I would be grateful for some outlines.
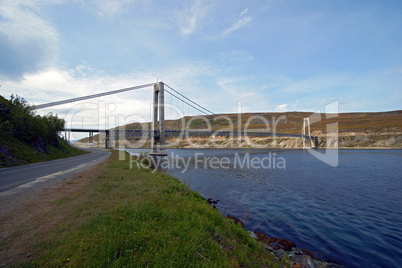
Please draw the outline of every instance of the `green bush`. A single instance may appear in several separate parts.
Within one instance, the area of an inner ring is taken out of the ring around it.
[[[46,143],[48,143],[57,140],[58,133],[64,129],[65,124],[65,120],[57,117],[59,116],[50,113],[44,116],[36,115],[35,112],[34,107],[28,103],[25,99],[20,97],[17,95],[11,95],[10,100],[7,100],[0,96],[0,130],[2,135],[11,136],[23,142],[34,142],[42,139]]]

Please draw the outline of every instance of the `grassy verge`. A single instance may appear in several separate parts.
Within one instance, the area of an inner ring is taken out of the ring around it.
[[[174,178],[164,173],[153,173],[148,170],[130,169],[128,161],[119,161],[115,152],[113,157],[95,173],[91,173],[81,180],[87,182],[78,190],[52,201],[50,210],[44,215],[39,216],[34,220],[39,230],[30,237],[31,245],[24,250],[32,255],[28,262],[20,263],[24,267],[44,266],[49,267],[69,266],[76,267],[194,267],[280,267],[258,242],[251,238],[242,228],[223,216],[207,203],[205,199]],[[48,222],[53,222],[51,229],[44,233],[40,226],[48,226]]]
[[[28,164],[52,160],[74,156],[84,154],[88,152],[70,146],[65,140],[59,138],[59,143],[57,148],[53,146],[48,146],[48,153],[43,153],[38,151],[31,145],[20,141],[10,136],[0,135],[0,167],[7,167],[19,165]]]

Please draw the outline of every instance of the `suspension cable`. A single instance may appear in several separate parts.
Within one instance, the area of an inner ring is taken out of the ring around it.
[[[184,103],[192,107],[202,113],[208,115],[205,111],[203,111],[196,107],[184,100],[175,95],[169,91],[170,90],[165,89],[165,92],[169,93],[171,95]]]
[[[206,111],[210,114],[215,115],[213,114],[216,114],[211,111],[202,106],[188,98],[179,92],[175,90],[171,87],[169,85],[165,84],[167,87],[182,97],[194,104],[202,109]],[[200,110],[191,105],[189,105],[196,109],[200,111]],[[208,113],[204,112],[202,113],[206,114]]]
[[[44,104],[36,105],[35,104],[34,109],[41,109],[45,108],[64,104],[94,98],[120,93],[128,91],[134,90],[151,86],[155,84],[156,83],[148,83],[150,84],[146,84],[138,86],[116,90],[101,93],[80,97],[70,99],[59,101]]]

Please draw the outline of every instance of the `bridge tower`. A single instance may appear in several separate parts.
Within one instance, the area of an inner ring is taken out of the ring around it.
[[[110,145],[109,146],[110,142],[110,130],[105,130],[105,149],[108,149]]]
[[[152,139],[151,150],[150,155],[155,156],[166,156],[167,154],[165,150],[165,133],[164,120],[165,122],[164,113],[164,82],[159,82],[154,85],[153,104],[153,110],[152,133]]]
[[[88,145],[89,147],[93,147],[94,143],[94,132],[90,131],[89,134],[89,138]]]
[[[303,118],[303,127],[302,131],[303,139],[303,149],[311,148],[311,139],[310,124],[310,120],[307,116],[307,118]],[[306,139],[308,138],[304,137],[306,136],[306,126],[307,128],[307,134],[309,138],[307,139],[310,141],[310,144],[307,148],[306,145]]]

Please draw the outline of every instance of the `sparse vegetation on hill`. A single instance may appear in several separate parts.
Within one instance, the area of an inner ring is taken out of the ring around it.
[[[340,147],[385,147],[389,148],[402,147],[402,109],[400,111],[361,113],[317,114],[306,112],[264,113],[226,114],[220,114],[202,117],[187,117],[177,120],[165,120],[165,128],[174,130],[183,129],[191,129],[208,130],[210,124],[211,130],[215,130],[252,131],[263,131],[281,133],[302,134],[303,118],[310,117],[311,129],[311,134],[319,138],[319,147],[333,147],[337,145]],[[247,141],[238,141],[237,137],[217,137],[213,141],[208,137],[195,137],[190,140],[183,139],[176,143],[175,147],[187,148],[196,145],[207,147],[219,147],[223,148],[246,147],[250,146]],[[269,137],[264,138],[258,137],[249,137],[252,144],[264,147],[291,148],[299,148],[303,145],[301,139],[279,137],[275,141]],[[125,126],[125,129],[151,129],[151,123],[133,123]],[[337,128],[337,133],[338,137],[333,139],[328,139],[327,134],[331,132],[331,126]],[[168,143],[177,138],[169,138],[166,143]],[[150,141],[143,146],[150,147]],[[87,143],[88,138],[80,140]],[[95,141],[99,140],[99,136],[95,136]],[[130,139],[130,141],[135,141],[135,139]]]
[[[5,167],[38,162],[61,158],[76,155],[83,154],[84,152],[68,145],[66,141],[62,139],[58,136],[58,132],[64,129],[65,121],[50,113],[44,116],[36,115],[33,107],[23,98],[12,95],[9,101],[0,95],[0,167]]]

